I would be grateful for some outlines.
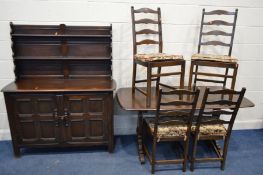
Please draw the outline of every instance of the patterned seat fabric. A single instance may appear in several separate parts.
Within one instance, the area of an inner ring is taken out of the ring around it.
[[[157,137],[159,141],[162,138],[182,137],[184,137],[184,140],[186,140],[187,125],[159,125],[158,128]],[[225,137],[227,133],[227,131],[224,125],[218,124],[214,125],[201,125],[199,129],[199,136],[221,136]],[[154,118],[145,118],[146,122],[152,133],[154,132]],[[194,132],[195,132],[195,126],[192,126],[191,131]]]
[[[167,138],[180,137],[184,137],[184,140],[186,140],[187,125],[159,125],[158,128],[157,136],[158,140],[161,138]],[[154,130],[154,119],[152,118],[148,118],[150,119],[145,119],[147,124],[153,134]]]
[[[212,125],[201,125],[199,129],[199,136],[221,136],[225,137],[227,133],[227,131],[225,127],[223,126],[225,125],[219,124],[216,124]],[[191,129],[192,131],[193,132],[194,132],[196,127],[194,126],[193,125]]]
[[[139,60],[145,62],[155,61],[166,60],[174,60],[181,59],[182,61],[183,57],[182,55],[173,55],[162,53],[153,53],[151,54],[137,54],[133,57],[137,60]]]
[[[230,56],[224,55],[219,55],[203,54],[195,54],[192,56],[192,60],[197,60],[210,61],[223,62],[236,63],[237,61],[237,59]]]

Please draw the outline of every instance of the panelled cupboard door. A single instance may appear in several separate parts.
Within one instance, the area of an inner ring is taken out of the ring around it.
[[[81,94],[77,95],[69,94],[65,94],[63,98],[64,100],[64,110],[65,114],[64,123],[65,134],[64,139],[68,144],[83,144],[87,143],[90,144],[98,142],[108,141],[108,129],[109,113],[107,107],[108,107],[109,99],[110,95],[106,94],[97,94]]]
[[[60,139],[59,136],[59,131],[58,108],[58,99],[55,95],[49,94],[20,94],[18,95],[13,95],[11,96],[14,107],[12,108],[14,109],[12,117],[14,117],[15,127],[19,144],[35,144],[33,143],[42,144],[58,144]]]

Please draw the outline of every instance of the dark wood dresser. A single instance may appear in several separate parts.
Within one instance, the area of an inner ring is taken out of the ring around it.
[[[113,92],[116,86],[112,76],[112,51],[111,47],[112,39],[112,30],[111,26],[94,26],[90,27],[78,26],[67,26],[63,24],[57,26],[37,25],[15,25],[11,23],[11,31],[13,55],[14,63],[15,81],[3,88],[11,133],[14,153],[16,156],[20,156],[20,148],[37,147],[76,147],[96,145],[104,145],[108,146],[108,151],[112,152],[114,148],[113,137]]]

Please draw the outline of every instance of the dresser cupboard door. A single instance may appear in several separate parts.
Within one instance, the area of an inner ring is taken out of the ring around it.
[[[107,141],[108,135],[107,123],[108,123],[107,103],[108,95],[106,94],[87,94],[83,95],[64,95],[64,102],[65,120],[64,118],[65,134],[66,138],[65,139],[68,144],[73,144],[80,143],[84,144],[86,143],[91,144],[99,142]]]
[[[14,106],[14,114],[11,116],[14,117],[15,126],[17,130],[18,143],[21,144],[57,144],[59,141],[59,133],[58,112],[58,108],[57,99],[55,95],[47,95],[49,94],[41,95],[27,94],[23,95],[13,95],[12,99]]]

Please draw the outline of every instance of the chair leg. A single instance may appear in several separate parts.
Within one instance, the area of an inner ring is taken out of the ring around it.
[[[151,173],[154,174],[155,172],[155,162],[156,148],[157,140],[154,136],[153,140],[152,149],[152,156],[151,169]]]
[[[196,154],[198,140],[196,134],[194,137],[192,149],[192,154],[191,161],[190,170],[193,171],[194,171],[194,166]]]
[[[197,75],[198,69],[198,65],[195,65],[195,72],[194,77],[193,90],[195,90],[197,85],[196,86],[197,82]]]
[[[150,64],[148,64],[147,71],[147,88],[146,101],[147,107],[149,107],[151,103],[151,82],[152,68]]]
[[[159,91],[160,75],[158,78],[157,76],[156,87],[156,93],[160,92]],[[157,70],[157,74],[160,74],[161,72],[161,67],[158,67]]]
[[[135,89],[136,79],[137,65],[137,64],[134,60],[133,62],[133,69],[132,82],[132,93],[135,93]]]
[[[225,88],[227,80],[227,79],[229,68],[226,68],[225,72],[225,76],[223,86],[223,88]],[[231,88],[232,90],[232,87]]]
[[[236,78],[238,69],[238,64],[237,66],[234,70],[233,75],[231,86],[231,89],[235,89]]]
[[[221,170],[224,170],[225,169],[225,165],[227,154],[229,141],[229,137],[226,137],[226,139],[224,143],[223,153],[222,158],[223,156],[223,160],[221,162]]]
[[[188,89],[191,90],[192,88],[192,83],[193,71],[194,65],[192,61],[191,62],[190,71],[189,76]]]
[[[185,64],[184,62],[181,66],[181,70],[180,83],[180,88],[183,89],[184,88],[184,84],[185,72]]]
[[[151,174],[154,174],[155,172],[155,164],[156,163],[152,162],[151,167]]]
[[[184,147],[184,153],[183,168],[183,172],[187,171],[186,170],[187,161],[188,151],[189,144],[189,140],[188,138],[185,142]]]

